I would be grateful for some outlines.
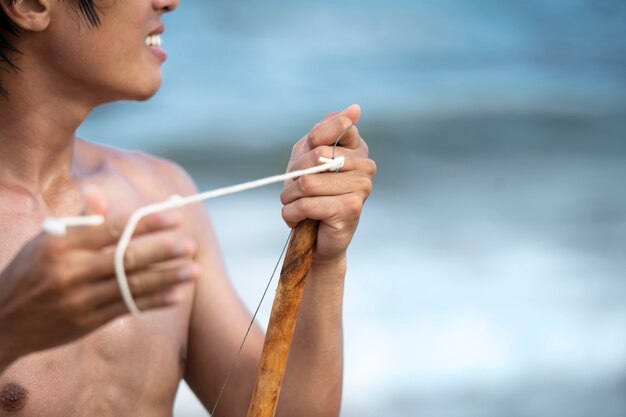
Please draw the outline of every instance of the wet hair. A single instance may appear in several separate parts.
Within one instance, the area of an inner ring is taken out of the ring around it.
[[[19,71],[19,67],[15,64],[15,58],[22,54],[14,45],[12,42],[19,37],[20,31],[11,20],[0,7],[0,77],[2,72],[15,71]],[[99,26],[100,22],[99,11],[93,0],[69,0],[82,21],[91,27]],[[8,93],[0,78],[0,95],[7,97]],[[9,1],[15,2],[18,0],[10,0]]]

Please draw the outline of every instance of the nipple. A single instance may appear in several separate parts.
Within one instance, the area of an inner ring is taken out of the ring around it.
[[[0,391],[0,407],[7,412],[17,412],[25,407],[28,397],[28,392],[22,385],[12,382],[11,382],[4,385]]]

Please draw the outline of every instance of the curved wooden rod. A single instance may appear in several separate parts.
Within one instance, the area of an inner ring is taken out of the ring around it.
[[[272,309],[258,371],[256,384],[249,405],[247,417],[274,417],[281,389],[297,318],[301,303],[307,276],[310,268],[316,243],[319,221],[305,220],[297,225],[290,241],[281,273]]]

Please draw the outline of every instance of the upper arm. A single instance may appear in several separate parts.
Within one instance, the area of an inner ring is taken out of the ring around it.
[[[202,204],[193,204],[182,209],[184,214],[186,231],[192,235],[198,244],[197,258],[202,270],[202,277],[196,282],[191,301],[185,379],[207,410],[212,409],[250,323],[251,316],[235,291],[227,275],[218,242],[208,214]],[[251,395],[263,341],[262,331],[254,325],[239,358],[236,369],[230,377],[229,384],[220,401],[220,415],[244,415]],[[186,172],[173,163],[157,159],[151,162],[160,173],[159,177],[167,179],[178,194],[184,196],[194,194],[197,190],[193,182]]]
[[[226,274],[214,233],[205,214],[199,229],[203,234],[198,258],[203,270],[202,278],[197,282],[190,321],[189,333],[188,360],[185,378],[191,388],[208,410],[212,409],[236,356],[251,319],[251,315],[240,300]],[[226,416],[245,415],[246,410],[252,390],[263,341],[263,335],[260,329],[254,325],[239,358],[236,369],[230,377],[229,384],[220,401],[220,415]]]

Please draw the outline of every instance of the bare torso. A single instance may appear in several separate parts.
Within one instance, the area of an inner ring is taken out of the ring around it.
[[[176,307],[148,313],[138,318],[127,316],[116,320],[76,342],[55,349],[26,356],[15,362],[0,376],[0,417],[99,416],[170,416],[178,384],[184,373],[187,353],[187,336],[193,288],[189,288],[184,303]],[[157,172],[153,172],[145,157],[118,152],[79,142],[75,150],[77,164],[76,187],[59,196],[58,201],[44,202],[24,190],[0,183],[0,231],[0,271],[4,268],[25,243],[40,231],[41,220],[48,215],[73,215],[81,212],[80,187],[92,183],[101,188],[110,204],[109,216],[127,217],[138,206],[164,199],[177,191]]]

